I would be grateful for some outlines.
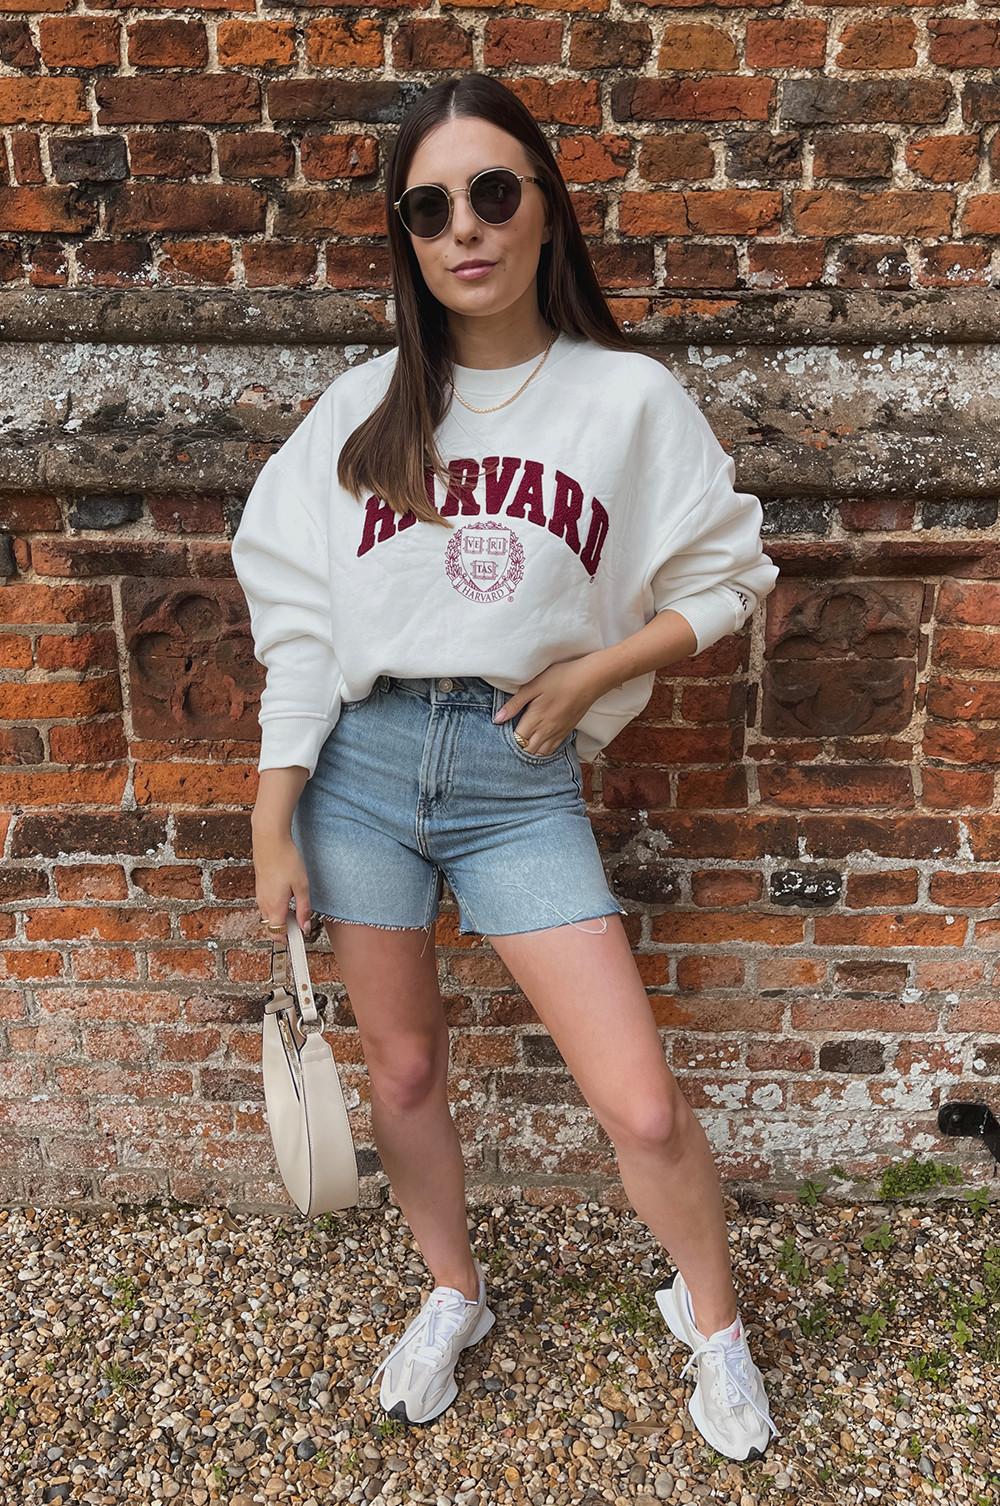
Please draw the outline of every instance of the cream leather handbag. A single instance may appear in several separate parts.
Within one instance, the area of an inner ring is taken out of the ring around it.
[[[315,996],[310,979],[303,933],[293,910],[289,907],[286,924],[287,946],[272,945],[272,991],[267,995],[263,1020],[262,1065],[267,1119],[280,1172],[291,1199],[307,1218],[356,1206],[360,1199],[355,1147],[336,1062],[331,1047],[322,1034],[324,1022],[316,1004],[326,1005],[324,995]],[[275,950],[282,953],[281,979],[275,973]],[[291,961],[292,987],[288,986],[289,957]]]

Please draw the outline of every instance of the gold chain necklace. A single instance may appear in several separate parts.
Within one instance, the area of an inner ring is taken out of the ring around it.
[[[556,331],[546,347],[538,364],[512,396],[500,403],[486,408],[475,407],[462,398],[452,382],[452,389],[455,397],[469,410],[478,413],[487,413],[496,411],[514,401],[542,368],[553,345],[558,337],[558,331]]]

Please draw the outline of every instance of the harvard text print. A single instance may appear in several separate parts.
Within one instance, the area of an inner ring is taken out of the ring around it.
[[[609,528],[609,513],[596,497],[587,498],[584,489],[574,478],[556,467],[547,472],[543,462],[491,455],[482,459],[458,458],[448,463],[449,483],[442,501],[436,501],[441,487],[429,468],[425,472],[426,493],[441,515],[464,520],[450,534],[443,550],[443,567],[454,588],[470,600],[495,601],[512,594],[523,575],[531,539],[530,530],[517,530],[500,519],[518,519],[548,532],[574,553],[592,581],[596,574]],[[391,547],[394,539],[417,521],[411,510],[399,515],[376,495],[366,499],[357,554],[359,558],[379,547]]]

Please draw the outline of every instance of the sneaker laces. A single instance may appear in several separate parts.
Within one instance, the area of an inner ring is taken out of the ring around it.
[[[454,1289],[442,1286],[431,1293],[420,1313],[405,1330],[397,1342],[381,1362],[367,1384],[372,1384],[392,1358],[405,1346],[412,1346],[412,1360],[416,1363],[439,1365],[445,1358],[448,1346],[456,1330],[467,1320],[469,1307],[478,1305]]]
[[[721,1404],[731,1408],[746,1401],[769,1427],[775,1436],[780,1436],[779,1431],[766,1410],[762,1410],[749,1390],[750,1378],[747,1367],[748,1351],[745,1338],[734,1341],[712,1337],[695,1348],[681,1372],[682,1380],[694,1362],[701,1357],[708,1359],[717,1398]]]

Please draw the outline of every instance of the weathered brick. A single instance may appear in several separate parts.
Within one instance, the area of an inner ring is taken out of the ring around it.
[[[173,19],[144,19],[131,24],[127,30],[127,54],[129,63],[135,67],[168,68],[175,69],[204,67],[208,60],[208,43],[204,25],[200,21]]]
[[[650,27],[643,21],[614,21],[602,18],[581,18],[574,21],[570,34],[569,59],[571,66],[585,69],[610,67],[636,69],[644,65],[651,53],[652,35]],[[556,56],[550,59],[525,58],[519,61],[557,61],[560,35],[555,32],[550,41]],[[497,21],[493,25],[514,24]],[[542,22],[530,24],[550,25]]]
[[[290,176],[294,170],[294,149],[287,137],[276,132],[225,133],[218,140],[219,173],[222,178],[282,178]]]
[[[835,60],[837,68],[853,71],[878,71],[913,68],[917,61],[916,41],[917,32],[914,20],[905,16],[879,16],[874,18],[849,23],[841,32]]]
[[[823,242],[807,240],[791,243],[777,243],[764,240],[750,242],[748,250],[749,282],[752,287],[764,289],[801,288],[816,284],[822,279],[824,266]]]
[[[796,231],[803,235],[896,234],[910,236],[929,236],[949,234],[956,201],[954,194],[927,190],[891,190],[870,193],[828,189],[824,190],[794,190],[791,196],[791,210]]]
[[[932,182],[968,182],[977,171],[979,141],[975,135],[928,137],[909,141],[906,145],[906,162],[911,169]]]
[[[929,47],[928,54],[929,61],[937,66],[951,68],[997,68],[1000,64],[1000,19],[977,19],[940,17],[931,17],[928,22]]]
[[[143,231],[149,232],[254,234],[264,229],[267,205],[263,194],[255,189],[211,183],[180,185],[150,183],[125,185],[109,196],[108,229],[111,234],[127,234]]]
[[[695,180],[713,177],[715,169],[715,157],[709,137],[705,133],[690,131],[660,132],[642,138],[638,148],[637,167],[641,177],[652,183],[680,180]]]
[[[259,123],[261,116],[261,91],[257,80],[244,76],[213,75],[200,78],[190,74],[168,77],[147,76],[99,79],[93,84],[99,125],[179,123],[187,126],[200,124],[235,125],[245,122]]]
[[[311,65],[318,67],[380,68],[384,61],[384,29],[378,18],[341,16],[320,16],[310,22],[305,32],[305,55]]]
[[[836,252],[837,279],[840,286],[851,288],[906,288],[912,284],[913,270],[905,244],[899,241],[870,242],[851,243],[840,246]]]
[[[38,33],[42,60],[47,67],[92,69],[103,66],[116,66],[119,62],[119,22],[113,17],[62,16],[40,18]]]
[[[893,140],[882,132],[845,131],[817,132],[814,145],[813,170],[815,179],[830,178],[855,179],[890,178],[893,170],[894,148]]]
[[[723,28],[707,23],[669,24],[664,30],[656,65],[660,70],[707,71],[721,72],[738,68],[739,60],[736,45],[732,37]]]
[[[58,183],[123,181],[128,175],[129,165],[125,139],[121,135],[109,134],[97,136],[58,137],[51,139],[49,147],[53,178]]]
[[[606,136],[586,139],[573,136],[558,144],[556,157],[560,172],[567,182],[586,183],[604,183],[625,177],[631,165],[632,147],[628,138],[620,136]]]
[[[802,136],[795,132],[772,133],[765,131],[746,131],[728,141],[726,155],[726,174],[731,181],[736,182],[752,179],[757,182],[775,182],[783,180],[798,180],[801,175]]]
[[[841,80],[826,77],[785,79],[780,84],[780,117],[782,121],[806,125],[825,124],[876,124],[894,122],[909,124],[939,123],[944,121],[951,104],[952,92],[949,82],[943,79],[904,79]]]
[[[988,124],[1000,120],[1000,83],[986,81],[970,80],[961,87],[962,118],[968,124]]]
[[[28,21],[9,16],[0,18],[0,61],[7,67],[26,70],[36,68],[39,62],[39,54]]]
[[[455,69],[472,67],[472,40],[468,31],[447,17],[413,21],[402,24],[394,35],[392,43],[392,58],[394,67],[401,69]]]
[[[0,125],[35,124],[68,125],[90,123],[90,113],[87,104],[82,80],[61,76],[26,79],[0,78]]]
[[[792,17],[785,19],[749,19],[746,25],[744,56],[747,66],[759,69],[790,67],[798,69],[823,67],[825,61],[827,26],[823,19],[811,17]]]
[[[971,195],[967,201],[961,219],[961,233],[1000,235],[1000,192]]]
[[[612,118],[617,121],[696,120],[768,120],[777,87],[771,79],[738,76],[728,77],[720,76],[696,80],[680,79],[674,80],[636,79],[620,80],[613,85],[611,93]]]
[[[193,130],[178,132],[168,130],[156,131],[135,130],[127,133],[130,166],[134,177],[156,177],[182,179],[210,173],[212,166],[212,151],[210,134]],[[228,150],[231,137],[224,135],[219,138],[220,159]]]
[[[768,191],[707,190],[687,192],[622,192],[619,203],[619,228],[623,234],[635,236],[708,234],[713,235],[777,232],[782,208],[780,194]]]
[[[373,137],[361,135],[308,134],[302,137],[300,153],[303,176],[310,180],[325,181],[337,178],[372,176],[378,169],[378,143]]]
[[[667,242],[664,255],[664,286],[678,288],[685,287],[698,289],[738,287],[739,273],[735,247],[709,244]]]

